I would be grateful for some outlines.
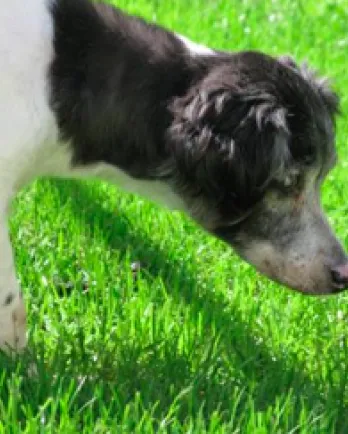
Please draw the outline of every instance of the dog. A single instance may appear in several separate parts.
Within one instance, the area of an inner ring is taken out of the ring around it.
[[[50,176],[76,178],[96,177],[116,183],[123,188],[146,196],[171,208],[184,211],[207,231],[229,244],[244,259],[270,278],[307,294],[331,294],[340,292],[348,286],[348,260],[341,245],[333,233],[321,208],[319,190],[326,175],[336,163],[335,141],[335,117],[339,110],[339,99],[328,83],[306,66],[297,64],[291,57],[274,57],[258,52],[222,52],[195,43],[182,36],[107,5],[84,0],[11,0],[0,11],[1,116],[0,121],[0,347],[21,350],[26,344],[26,319],[24,303],[17,280],[7,224],[9,204],[18,190],[37,177]]]

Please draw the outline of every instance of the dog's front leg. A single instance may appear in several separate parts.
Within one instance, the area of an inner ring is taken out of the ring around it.
[[[14,262],[12,249],[9,237],[6,212],[0,212],[0,349],[8,352],[15,351],[19,351],[25,347],[26,343],[26,315],[24,301],[16,278]]]

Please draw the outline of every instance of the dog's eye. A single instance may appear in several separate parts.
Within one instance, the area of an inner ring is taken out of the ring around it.
[[[299,186],[300,182],[300,176],[299,172],[293,172],[295,173],[288,174],[283,180],[282,187],[281,189],[286,193],[293,191]]]
[[[285,188],[290,188],[295,184],[297,180],[296,176],[288,175],[284,180],[283,184]]]
[[[282,193],[283,194],[289,194],[297,190],[299,187],[301,183],[301,179],[300,172],[298,171],[292,171],[294,172],[287,173],[285,177],[280,178],[273,180],[272,185],[274,189]]]

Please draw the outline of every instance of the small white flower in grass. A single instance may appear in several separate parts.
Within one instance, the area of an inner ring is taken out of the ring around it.
[[[339,320],[343,320],[344,318],[344,312],[342,310],[338,310],[337,313],[337,319]]]
[[[222,24],[221,22],[222,28],[226,29],[227,27],[228,29],[229,23],[229,21],[225,16],[222,20]]]
[[[341,48],[341,47],[345,47],[348,46],[348,38],[344,38],[346,39],[342,39],[338,41],[337,42],[337,46]]]

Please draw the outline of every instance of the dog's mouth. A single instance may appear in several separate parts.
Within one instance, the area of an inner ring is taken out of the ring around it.
[[[292,291],[299,293],[303,295],[315,297],[316,296],[321,296],[337,294],[343,291],[346,288],[342,285],[332,286],[332,287],[328,284],[322,286],[316,285],[307,285],[309,286],[300,285],[298,281],[294,281],[290,278],[283,276],[281,277],[273,272],[265,271],[261,269],[257,269],[257,271],[272,281],[287,288]]]
[[[343,281],[338,278],[334,279],[332,271],[327,265],[315,264],[308,266],[291,262],[283,261],[281,252],[276,252],[266,243],[262,249],[250,248],[252,249],[240,250],[236,249],[240,257],[256,269],[260,273],[269,279],[292,290],[308,296],[315,296],[334,295],[346,290],[348,286],[348,282],[346,276]]]
[[[294,281],[290,278],[284,276],[280,277],[274,273],[266,272],[262,270],[257,270],[271,280],[281,285],[285,286],[291,290],[308,296],[325,296],[336,295],[346,290],[348,285],[344,283],[339,283],[333,282],[328,278],[324,279],[321,282],[317,283],[311,279],[311,284],[305,285],[299,284],[298,280]],[[304,282],[307,279],[303,278]]]

